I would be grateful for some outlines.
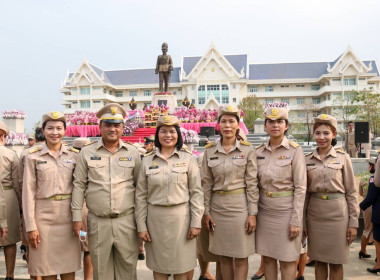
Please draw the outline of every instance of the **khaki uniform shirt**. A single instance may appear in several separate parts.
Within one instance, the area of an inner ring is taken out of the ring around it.
[[[292,216],[290,222],[292,226],[300,227],[302,222],[304,202],[305,202],[306,186],[306,170],[304,154],[302,148],[292,141],[289,141],[285,136],[282,142],[273,152],[270,146],[269,140],[265,143],[259,146],[256,151],[257,157],[258,173],[259,187],[264,190],[270,192],[294,191],[293,207]]]
[[[202,186],[204,190],[205,200],[205,215],[210,215],[210,207],[213,191],[230,191],[242,188],[246,188],[248,207],[249,213],[258,213],[258,208],[259,190],[257,184],[257,175],[256,154],[254,148],[247,142],[236,140],[235,145],[228,153],[226,153],[220,141],[205,150],[203,158],[202,169]]]
[[[35,208],[36,200],[49,198],[56,195],[71,194],[73,189],[73,172],[75,167],[78,151],[70,148],[62,144],[61,149],[56,157],[51,154],[45,142],[44,144],[33,149],[29,150],[29,154],[25,158],[23,182],[23,189],[22,196],[24,220],[25,220],[26,232],[37,230],[35,218]]]
[[[158,149],[144,157],[140,168],[136,193],[136,217],[137,227],[139,232],[147,231],[146,221],[148,208],[148,204],[159,206],[171,206],[189,202],[191,217],[190,227],[201,228],[201,220],[203,215],[204,207],[203,192],[202,192],[199,169],[195,158],[191,153],[183,149],[179,151],[175,149],[170,157],[165,160]]]
[[[307,174],[308,186],[308,199],[312,193],[340,193],[345,194],[348,206],[349,216],[349,227],[358,227],[358,215],[359,213],[357,197],[357,191],[355,185],[355,178],[350,157],[341,149],[336,150],[333,146],[323,160],[321,160],[316,148],[313,153],[306,155]]]
[[[112,153],[104,147],[102,139],[97,142],[89,145],[82,148],[78,158],[77,165],[74,174],[74,187],[72,201],[72,205],[73,221],[82,221],[82,210],[84,198],[85,198],[87,207],[92,214],[99,217],[105,217],[115,214],[122,214],[134,208],[135,204],[135,188],[141,159],[138,151],[134,146],[127,144],[120,140],[117,150]]]

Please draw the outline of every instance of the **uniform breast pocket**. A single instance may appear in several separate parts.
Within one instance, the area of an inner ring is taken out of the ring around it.
[[[102,179],[106,179],[105,177],[107,172],[106,171],[106,162],[104,161],[98,161],[92,160],[88,162],[89,172],[89,180],[94,179],[98,180]]]
[[[172,170],[174,177],[174,179],[177,184],[178,185],[182,186],[186,186],[187,184],[187,167],[173,167]]]
[[[117,173],[116,171],[117,176],[127,180],[128,179],[133,178],[133,172],[134,162],[132,161],[118,161],[117,168]]]
[[[162,176],[160,173],[160,168],[156,168],[154,169],[150,169],[146,171],[147,180],[148,186],[148,190],[150,190],[152,188],[162,186],[163,182],[162,180]]]
[[[73,178],[73,174],[75,166],[75,164],[73,163],[64,163],[61,168],[60,168],[63,173],[67,179],[71,179]]]
[[[327,167],[327,171],[329,178],[335,179],[342,180],[342,171],[343,165],[341,164],[328,164]]]
[[[273,174],[275,177],[284,178],[291,177],[292,175],[292,171],[291,160],[277,160],[274,167]]]
[[[317,170],[317,167],[315,166],[307,166],[307,178],[309,183],[313,178],[317,177],[316,176]]]
[[[245,159],[233,159],[232,162],[234,175],[239,177],[244,175],[247,163],[247,160]]]
[[[52,180],[54,177],[54,169],[52,164],[50,163],[42,163],[38,164],[38,162],[36,166],[37,172],[37,179],[40,180],[45,181]]]
[[[207,163],[208,167],[210,167],[212,171],[213,174],[214,172],[214,174],[218,172],[218,170],[222,168],[222,165],[220,160],[212,160],[208,159]]]

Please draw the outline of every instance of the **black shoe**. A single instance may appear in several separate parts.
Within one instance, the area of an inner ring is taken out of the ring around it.
[[[380,268],[376,269],[372,269],[368,268],[367,269],[368,272],[376,274],[376,273],[380,272]]]
[[[372,256],[369,254],[365,254],[361,251],[359,251],[359,259],[365,258],[369,258]]]
[[[20,248],[21,254],[22,252],[26,253],[26,246],[25,245],[21,245]]]
[[[375,244],[373,243],[375,242],[371,242],[366,245],[370,245],[370,246]]]
[[[144,253],[139,253],[138,256],[138,260],[145,260],[145,256]]]
[[[14,278],[10,277],[6,277],[5,280],[14,280]]]
[[[308,263],[306,263],[306,266],[314,266],[315,264],[315,260],[313,260]]]
[[[256,274],[250,278],[252,279],[250,280],[256,280],[260,279],[264,276],[264,272],[262,275],[258,275]]]
[[[296,280],[305,280],[304,276],[300,276],[302,277],[296,278]]]
[[[209,279],[201,275],[198,280],[209,280]]]

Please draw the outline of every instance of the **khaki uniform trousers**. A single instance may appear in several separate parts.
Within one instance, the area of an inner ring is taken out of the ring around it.
[[[139,249],[139,245],[135,220],[133,212],[123,217],[113,219],[109,218],[101,218],[96,216],[89,212],[88,215],[88,228],[89,248],[91,259],[93,266],[93,280],[122,280],[126,279],[137,280],[136,271],[137,260]]]
[[[349,146],[348,152],[350,157],[352,158],[356,158],[358,157],[358,153],[355,147],[354,148],[350,148]]]

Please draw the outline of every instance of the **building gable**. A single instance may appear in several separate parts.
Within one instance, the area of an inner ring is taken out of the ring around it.
[[[74,72],[68,80],[69,85],[86,85],[96,83],[100,83],[104,82],[104,72],[98,68],[90,64],[89,64],[85,59],[75,73]]]

